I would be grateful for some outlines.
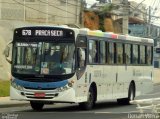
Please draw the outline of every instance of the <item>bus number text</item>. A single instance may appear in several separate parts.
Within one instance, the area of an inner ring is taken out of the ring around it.
[[[31,30],[22,30],[22,35],[25,36],[31,36]]]

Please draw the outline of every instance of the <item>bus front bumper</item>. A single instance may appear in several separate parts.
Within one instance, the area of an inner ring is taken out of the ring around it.
[[[59,102],[75,103],[76,103],[76,101],[75,92],[73,88],[69,88],[69,89],[63,91],[49,90],[34,90],[28,89],[18,90],[11,86],[10,89],[10,99],[12,100],[16,100],[31,101],[38,101]]]

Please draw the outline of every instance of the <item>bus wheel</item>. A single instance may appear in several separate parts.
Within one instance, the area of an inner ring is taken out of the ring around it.
[[[135,88],[133,83],[131,83],[129,89],[128,94],[128,98],[117,99],[117,102],[120,104],[125,104],[129,105],[130,103],[130,101],[134,100],[135,96]]]
[[[135,87],[133,83],[131,83],[129,88],[128,99],[127,98],[128,102],[126,103],[130,104],[130,101],[134,100],[135,96]]]
[[[92,109],[95,104],[95,96],[94,91],[92,87],[91,86],[88,93],[88,97],[87,102],[85,102],[79,103],[80,108],[85,110],[89,110]]]
[[[32,101],[30,101],[30,106],[31,104],[32,109],[37,111],[42,110],[42,109],[44,105],[43,103]]]

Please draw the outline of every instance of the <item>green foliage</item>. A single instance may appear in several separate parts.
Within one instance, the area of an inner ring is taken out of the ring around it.
[[[102,8],[102,12],[104,13],[109,12],[113,9],[113,5],[112,4],[108,4],[103,7]]]
[[[118,6],[116,6],[112,4],[106,4],[106,5],[102,7],[100,11],[101,11],[100,14],[107,14],[111,12],[113,10],[118,9]]]
[[[0,97],[2,97],[9,96],[10,82],[11,81],[6,80],[8,81],[0,80]]]
[[[100,20],[99,18],[100,24],[100,28],[99,29],[103,31],[105,31],[104,24],[104,19],[107,18],[111,18],[111,11],[114,10],[118,9],[118,6],[116,6],[113,4],[106,4],[106,5],[102,7],[98,13]]]

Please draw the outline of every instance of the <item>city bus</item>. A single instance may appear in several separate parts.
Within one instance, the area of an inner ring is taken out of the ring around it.
[[[152,91],[153,87],[153,68],[152,64],[153,60],[153,39],[116,34],[111,32],[94,31],[86,28],[72,28],[65,26],[30,26],[26,27],[20,27],[15,29],[12,44],[12,54],[11,59],[8,58],[9,54],[8,45],[5,51],[6,59],[11,62],[11,76],[10,97],[12,100],[29,101],[33,110],[41,110],[45,104],[60,103],[78,103],[80,108],[87,110],[91,109],[95,106],[96,102],[111,100],[117,100],[118,103],[123,104],[129,104],[135,97]]]

